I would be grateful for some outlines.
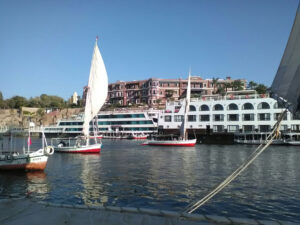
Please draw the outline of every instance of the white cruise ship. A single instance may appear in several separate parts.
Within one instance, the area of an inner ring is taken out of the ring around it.
[[[157,120],[159,112],[158,110],[121,110],[117,111],[101,111],[98,115],[97,122],[98,120],[98,132],[103,135],[103,138],[128,138],[134,134],[137,135],[141,134],[145,135],[149,135],[157,132]],[[82,133],[83,118],[82,114],[76,117],[77,118],[60,120],[55,126],[49,126],[44,128],[45,135],[57,135],[61,134],[74,135],[78,135]],[[93,131],[91,125],[90,129],[91,133]]]
[[[267,95],[261,95],[248,93],[244,91],[245,92],[233,92],[224,96],[207,96],[196,99],[191,99],[190,107],[188,115],[188,122],[189,134],[196,133],[207,133],[207,131],[211,131],[214,133],[254,133],[265,133],[270,132],[280,114],[285,109],[278,105],[277,101]],[[158,126],[159,130],[170,131],[179,128],[183,117],[184,110],[183,101],[167,102],[166,109],[159,115]],[[289,111],[284,118],[281,125],[281,131],[288,132],[300,132],[300,118],[295,118]]]

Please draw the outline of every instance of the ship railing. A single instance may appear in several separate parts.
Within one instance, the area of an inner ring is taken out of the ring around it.
[[[269,96],[269,94],[258,94],[240,95],[228,94],[230,95],[222,96],[203,96],[199,98],[191,98],[190,102],[208,101],[215,101],[228,100],[232,100],[251,99],[255,99],[268,98]],[[184,99],[179,101],[167,102],[166,105],[169,106],[180,106],[184,104]]]

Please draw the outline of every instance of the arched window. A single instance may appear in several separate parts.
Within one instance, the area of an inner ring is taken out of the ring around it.
[[[196,107],[192,105],[189,106],[189,111],[196,111]]]
[[[262,102],[258,104],[257,109],[270,109],[270,105],[266,102]]]
[[[244,110],[250,110],[254,109],[253,105],[250,103],[245,103],[242,108]]]
[[[204,104],[205,105],[201,105],[200,107],[200,111],[209,111],[209,106]]]
[[[230,110],[238,110],[238,108],[237,104],[233,103],[232,103],[228,105],[227,109]]]
[[[217,111],[221,111],[224,110],[223,106],[220,104],[216,104],[215,106],[214,104],[213,110]]]

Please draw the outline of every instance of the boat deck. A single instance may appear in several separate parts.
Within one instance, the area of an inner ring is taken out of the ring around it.
[[[263,224],[297,224],[292,222],[282,221],[267,221],[242,218],[222,217],[218,216],[195,214],[190,214],[161,210],[127,207],[112,207],[107,206],[103,207],[89,207],[81,205],[74,205],[54,204],[43,202],[38,202],[28,198],[20,198],[18,199],[6,199],[0,200],[0,224],[5,225],[19,225],[28,224],[35,225],[70,224],[77,225],[86,224],[103,224],[107,225],[114,224],[132,224],[139,225],[168,224],[177,225],[208,224],[250,224],[254,225]]]

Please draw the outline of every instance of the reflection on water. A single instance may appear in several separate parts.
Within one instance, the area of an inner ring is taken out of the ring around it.
[[[0,180],[0,198],[14,197],[18,197],[29,196],[37,198],[41,200],[46,199],[47,195],[50,190],[47,181],[46,173],[42,171],[30,172],[23,172],[19,171],[17,172],[5,171],[1,171]]]
[[[104,140],[103,147],[101,154],[91,155],[69,154],[55,154],[49,158],[48,164],[44,173],[0,173],[0,199],[12,194],[19,196],[25,195],[30,192],[31,196],[51,202],[59,203],[93,205],[111,205],[156,208],[179,211],[183,210],[188,204],[203,197],[212,189],[229,175],[251,154],[255,147],[238,145],[227,146],[209,145],[198,145],[193,148],[159,147],[141,146],[139,141],[127,140]],[[299,165],[300,155],[299,147],[272,146],[259,156],[256,161],[233,182],[197,211],[200,213],[239,217],[247,217],[261,219],[275,219],[300,222],[300,217],[298,211],[300,207],[300,163]]]

